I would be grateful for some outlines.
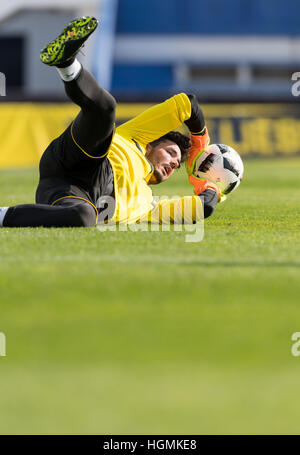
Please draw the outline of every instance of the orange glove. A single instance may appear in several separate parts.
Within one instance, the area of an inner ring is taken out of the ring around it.
[[[189,175],[193,172],[196,159],[209,144],[210,140],[208,132],[206,127],[205,127],[200,135],[190,134],[191,146],[186,163],[186,165],[187,171]]]
[[[194,194],[199,195],[204,191],[208,189],[209,189],[213,190],[217,192],[219,201],[221,200],[221,194],[220,190],[217,185],[212,182],[211,181],[196,177],[195,176],[191,174],[188,178],[190,184],[194,186]]]
[[[189,175],[188,179],[190,184],[194,186],[194,193],[199,196],[204,190],[210,189],[216,191],[218,196],[219,202],[221,202],[226,199],[226,196],[223,196],[218,186],[211,181],[196,177],[193,174],[194,169],[196,160],[203,151],[209,144],[210,140],[208,132],[206,126],[201,135],[190,134],[191,146],[186,163],[186,167],[188,175]]]

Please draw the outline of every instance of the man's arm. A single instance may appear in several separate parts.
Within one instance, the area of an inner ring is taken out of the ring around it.
[[[189,98],[191,105],[191,113],[190,118],[185,121],[185,123],[189,129],[191,133],[191,134],[198,135],[202,135],[205,127],[205,121],[203,112],[198,102],[197,97],[193,94],[187,94],[188,99]]]
[[[210,140],[206,126],[203,112],[195,95],[191,94],[187,94],[191,104],[191,115],[189,119],[184,122],[188,127],[190,131],[191,145],[186,165],[189,176],[189,181],[194,187],[194,192],[201,200],[203,206],[204,218],[206,218],[212,215],[221,196],[218,189],[215,185],[210,184],[206,181],[195,178],[191,173],[192,173],[195,160],[201,150],[208,146]]]
[[[174,96],[162,103],[153,106],[131,120],[118,127],[116,132],[125,137],[134,139],[139,143],[144,146],[167,133],[175,129],[187,120],[191,118],[192,110],[190,98],[185,93],[181,93]]]
[[[216,192],[212,190],[206,190],[200,196],[186,196],[175,199],[165,199],[158,202],[153,209],[146,214],[141,220],[141,222],[150,222],[156,224],[194,224],[206,218],[212,214],[216,206],[218,199]]]

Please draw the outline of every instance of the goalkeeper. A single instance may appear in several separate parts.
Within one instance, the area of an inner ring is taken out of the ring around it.
[[[93,76],[84,69],[75,57],[85,41],[96,28],[99,21],[92,17],[82,17],[71,22],[56,39],[47,45],[41,52],[40,58],[44,64],[56,67],[64,83],[66,92],[70,99],[81,108],[79,114],[63,133],[48,146],[40,161],[40,179],[36,193],[36,203],[0,208],[0,226],[9,227],[90,227],[99,222],[134,223],[138,222],[173,223],[193,223],[212,214],[220,197],[219,189],[212,183],[192,176],[191,171],[195,160],[200,151],[208,145],[209,141],[202,111],[194,95],[178,94],[146,111],[128,122],[115,129],[115,99],[97,83]],[[194,187],[194,195],[172,200],[163,200],[155,204],[150,186],[167,180],[186,158],[190,182]],[[182,124],[186,124],[191,133],[191,139],[174,130]]]

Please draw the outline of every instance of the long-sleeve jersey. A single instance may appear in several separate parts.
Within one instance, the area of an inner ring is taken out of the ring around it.
[[[155,204],[151,188],[148,183],[153,173],[152,165],[145,156],[147,144],[180,126],[184,122],[191,120],[195,123],[195,119],[191,118],[192,113],[191,100],[184,92],[174,96],[162,103],[152,107],[131,120],[123,124],[116,129],[107,157],[112,167],[114,178],[115,202],[115,213],[110,222],[127,223],[150,221],[154,223],[194,223],[203,218],[203,208],[201,200],[198,196],[186,196],[178,199],[162,200]]]

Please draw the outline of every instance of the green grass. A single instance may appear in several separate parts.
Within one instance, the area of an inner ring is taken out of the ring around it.
[[[247,161],[244,180],[241,186],[205,223],[205,237],[201,243],[186,243],[184,232],[100,232],[96,229],[0,229],[0,330],[7,336],[7,357],[0,357],[0,434],[35,433],[165,434],[299,433],[300,401],[298,394],[300,359],[291,355],[291,334],[300,330],[299,306],[300,284],[300,224],[299,211],[300,189],[300,159],[293,160]],[[0,171],[1,205],[32,202],[37,178],[37,170]],[[156,188],[156,194],[187,194],[191,191],[185,182],[184,169],[171,181]]]

